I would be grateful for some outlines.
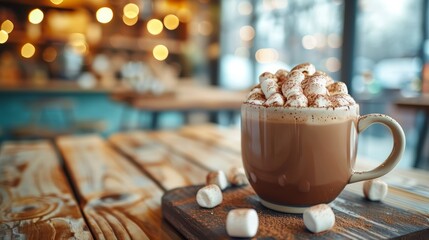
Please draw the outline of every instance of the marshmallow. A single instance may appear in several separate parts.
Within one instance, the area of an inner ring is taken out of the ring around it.
[[[281,91],[275,79],[270,78],[265,80],[261,83],[261,88],[264,94],[267,99],[273,94]]]
[[[283,94],[287,99],[291,97],[292,95],[296,95],[303,94],[303,91],[300,85],[296,85],[289,88],[285,82],[282,86],[282,92]]]
[[[312,75],[316,72],[315,66],[313,64],[309,63],[304,63],[296,66],[291,70],[291,72],[295,70],[297,70],[303,73],[304,74],[311,76]]]
[[[229,183],[225,174],[223,171],[220,170],[218,171],[209,172],[206,177],[206,183],[207,185],[214,184],[218,186],[221,190],[223,190],[228,187]]]
[[[368,180],[370,181],[365,181],[363,185],[363,192],[366,198],[372,201],[379,201],[383,200],[386,196],[388,191],[388,185],[384,182],[380,180]]]
[[[289,72],[287,70],[283,69],[280,69],[276,71],[275,76],[277,77],[278,81],[279,82],[283,82],[287,80],[287,76]]]
[[[308,83],[318,83],[318,84],[323,86],[326,87],[327,85],[328,79],[327,75],[319,74],[317,75],[313,75],[308,77]]]
[[[319,108],[328,107],[332,106],[332,102],[330,100],[329,96],[317,94],[313,94],[308,96],[308,106],[311,107],[317,107]]]
[[[199,189],[196,195],[196,200],[199,206],[203,207],[204,208],[213,208],[222,203],[223,198],[221,190],[217,185],[213,184],[211,184]]]
[[[304,94],[300,93],[300,94],[293,95],[288,98],[285,104],[285,106],[290,107],[307,107],[308,103],[308,101]]]
[[[250,100],[247,101],[245,102],[251,104],[256,105],[263,105],[265,102],[265,100],[255,99]]]
[[[348,90],[346,84],[342,82],[336,82],[327,86],[328,91],[332,94],[330,95],[343,94],[348,94]]]
[[[228,178],[231,184],[238,186],[244,185],[248,185],[249,183],[247,178],[245,174],[245,171],[243,167],[234,167],[230,169],[228,176]]]
[[[285,101],[283,95],[279,93],[275,93],[272,95],[265,101],[264,106],[283,106]]]
[[[273,74],[269,72],[266,72],[262,73],[259,77],[259,82],[261,83],[268,79],[274,79],[277,83],[277,77]]]
[[[323,95],[327,95],[328,93],[328,91],[325,86],[324,83],[316,82],[309,82],[303,89],[304,94],[307,96],[315,94]]]
[[[287,77],[289,81],[292,81],[300,83],[305,79],[305,75],[302,72],[295,70],[290,72],[289,73]]]
[[[262,95],[263,93],[261,88],[253,88],[249,93],[247,96],[247,100],[248,99],[254,94],[260,94]]]
[[[227,216],[226,223],[226,230],[229,236],[234,237],[245,237],[250,238],[255,236],[257,232],[259,226],[259,222],[257,212],[253,209],[240,208],[242,209],[236,209],[229,211]]]
[[[304,211],[303,216],[304,223],[307,229],[314,233],[317,233],[331,229],[334,226],[335,222],[335,217],[334,213],[330,207],[326,204],[320,204],[309,208]]]
[[[330,97],[331,102],[333,107],[349,106],[350,104],[350,102],[345,98],[341,95],[337,94],[338,95],[334,95]]]
[[[354,99],[348,94],[338,94],[334,95],[337,97],[341,97],[347,101],[350,103],[348,104],[354,104],[356,103]]]
[[[246,103],[248,103],[256,105],[262,105],[265,101],[266,100],[264,95],[261,89],[259,88],[253,88],[249,94],[247,98]]]

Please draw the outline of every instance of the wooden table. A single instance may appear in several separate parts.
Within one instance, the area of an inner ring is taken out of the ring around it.
[[[424,160],[429,165],[429,156],[426,156],[426,160],[424,154],[424,147],[426,144],[426,140],[428,136],[429,122],[429,94],[423,94],[416,97],[406,97],[400,98],[395,101],[396,106],[403,108],[414,109],[420,111],[423,115],[423,120],[419,126],[417,126],[419,134],[418,135],[418,139],[415,152],[416,154],[414,163],[414,167],[422,167]]]
[[[173,91],[160,95],[146,94],[142,94],[131,92],[118,91],[111,96],[113,100],[123,103],[132,108],[141,111],[152,112],[151,129],[158,129],[158,119],[159,113],[169,111],[177,111],[186,115],[190,112],[201,111],[212,113],[223,112],[227,112],[230,114],[230,118],[234,118],[234,113],[238,113],[242,104],[245,100],[247,95],[247,91],[235,91],[222,89],[218,87],[197,85],[194,83],[187,81],[179,82],[178,86]]]
[[[202,184],[208,171],[217,170],[227,171],[231,166],[241,166],[240,141],[240,129],[221,128],[214,125],[183,127],[178,131],[130,132],[114,134],[107,139],[94,135],[60,137],[53,143],[44,140],[3,143],[0,152],[0,239],[62,239],[66,238],[83,239],[181,239],[184,238],[162,217],[161,198],[166,191],[179,187]],[[383,203],[410,211],[417,211],[429,218],[429,172],[419,170],[397,170],[383,177],[390,185],[388,196]],[[361,195],[361,183],[348,185],[347,190]],[[315,238],[323,238],[323,234],[316,234]],[[291,237],[285,228],[285,237]]]

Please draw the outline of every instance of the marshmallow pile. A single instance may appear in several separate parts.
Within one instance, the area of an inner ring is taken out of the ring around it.
[[[224,190],[231,185],[236,186],[248,185],[248,181],[243,168],[241,167],[232,167],[228,173],[228,177],[222,170],[209,172],[206,177],[206,186],[199,189],[196,195],[196,200],[199,206],[205,208],[213,208],[221,204],[223,199],[222,190]],[[259,225],[258,215],[254,209],[243,208],[239,209],[234,209],[228,212],[226,223],[226,229],[229,236],[234,237],[253,237],[256,235]]]
[[[196,200],[199,205],[204,208],[213,208],[217,206],[222,203],[222,191],[231,185],[240,186],[247,185],[248,181],[243,168],[241,167],[232,167],[229,171],[228,176],[221,170],[209,172],[206,177],[206,186],[200,189],[199,190],[196,195]]]
[[[289,107],[311,107],[320,108],[337,107],[354,105],[356,102],[348,93],[347,86],[342,82],[334,82],[332,78],[322,71],[317,71],[312,63],[304,63],[296,66],[289,72],[283,69],[278,70],[275,74],[268,72],[262,73],[259,77],[259,84],[254,87],[248,95],[246,103],[257,105],[280,107],[280,106]]]

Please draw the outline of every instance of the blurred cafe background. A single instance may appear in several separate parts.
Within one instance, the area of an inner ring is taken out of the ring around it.
[[[275,71],[279,68],[289,69],[300,62],[312,62],[318,69],[328,72],[334,79],[346,82],[352,95],[361,106],[361,114],[374,113],[385,113],[398,120],[406,132],[407,148],[400,167],[407,168],[415,167],[429,169],[428,110],[429,74],[428,0],[173,0],[0,0],[0,140],[50,138],[65,134],[97,133],[106,136],[119,131],[163,129],[175,129],[187,124],[215,123],[224,126],[239,126],[239,105],[245,99],[247,90],[258,81],[258,75],[265,71]],[[362,134],[359,144],[359,156],[381,161],[389,154],[392,144],[388,130],[378,125],[370,128]],[[426,99],[419,107],[399,103],[410,97]]]

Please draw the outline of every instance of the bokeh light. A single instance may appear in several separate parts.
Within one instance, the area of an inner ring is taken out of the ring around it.
[[[11,33],[14,28],[14,23],[13,25],[12,21],[9,20],[5,20],[1,25],[1,30],[3,30],[7,32],[7,33]]]
[[[50,0],[53,4],[58,5],[62,3],[64,1],[62,0]]]
[[[212,24],[208,21],[203,21],[199,23],[198,24],[198,31],[201,35],[208,36],[212,33],[213,29],[213,28]]]
[[[37,8],[35,9],[34,9],[29,13],[28,18],[29,22],[33,24],[38,24],[42,22],[44,17],[44,13],[39,9]]]
[[[243,1],[239,3],[238,7],[238,11],[240,15],[250,15],[253,11],[253,5],[248,1]]]
[[[179,24],[179,19],[176,15],[170,14],[166,16],[165,16],[163,20],[164,24],[165,27],[169,30],[173,30],[177,28]]]
[[[1,44],[5,43],[8,39],[8,33],[4,30],[0,30],[0,44]]]
[[[21,49],[21,53],[22,57],[26,58],[30,58],[34,55],[36,50],[34,46],[30,43],[27,43],[23,45]]]
[[[240,38],[244,41],[249,41],[253,39],[255,35],[255,31],[253,27],[251,26],[244,26],[240,28],[239,35],[240,33]]]
[[[169,52],[166,46],[162,45],[156,45],[153,49],[153,54],[154,58],[160,61],[162,61],[166,59],[168,57],[169,53]]]
[[[332,33],[328,35],[328,37],[327,42],[329,47],[334,48],[340,48],[342,44],[342,40],[340,35]]]
[[[256,51],[255,56],[256,60],[260,63],[271,63],[277,61],[279,57],[278,51],[272,48],[264,48]]]
[[[333,72],[338,72],[341,68],[341,63],[339,59],[334,57],[331,57],[326,60],[325,65],[328,71]]]
[[[57,56],[57,50],[53,47],[47,47],[43,52],[43,56],[42,56],[44,61],[48,62],[52,62],[55,61],[55,60]]]
[[[148,21],[147,25],[147,29],[151,35],[157,35],[162,32],[163,28],[163,25],[161,21],[157,19],[152,19]]]
[[[99,8],[96,13],[96,18],[98,22],[105,24],[111,21],[113,17],[113,12],[110,8],[106,7],[101,7],[103,8]]]
[[[129,19],[133,19],[137,17],[138,17],[139,12],[139,8],[136,4],[132,3],[129,3],[124,6],[123,11],[124,16]]]
[[[302,45],[305,49],[310,50],[316,48],[317,44],[317,39],[312,35],[305,35],[302,39]]]
[[[131,19],[124,15],[123,15],[122,19],[124,23],[128,26],[131,26],[135,25],[138,21],[138,16],[134,17],[136,18],[131,18]]]

